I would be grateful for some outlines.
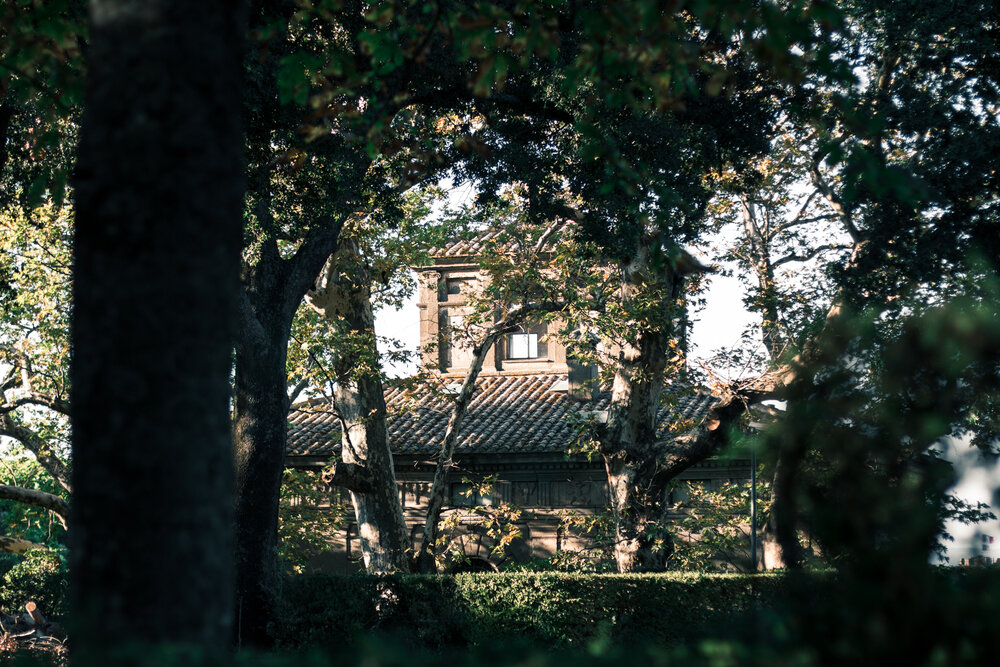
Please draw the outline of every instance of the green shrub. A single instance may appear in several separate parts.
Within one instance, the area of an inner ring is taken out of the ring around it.
[[[27,552],[22,560],[9,569],[4,575],[0,587],[0,607],[9,612],[22,611],[27,601],[35,601],[45,616],[57,618],[64,616],[66,609],[66,595],[68,584],[66,566],[58,552],[39,549]]]
[[[899,651],[913,657],[910,665],[993,665],[1000,643],[993,620],[1000,614],[1000,568],[931,570],[908,607],[894,603],[896,592],[866,585],[832,572],[745,575],[731,574],[675,573],[639,575],[571,574],[564,573],[373,576],[304,576],[287,581],[285,593],[286,608],[273,628],[283,649],[330,649],[332,654],[364,654],[373,643],[392,647],[405,656],[480,654],[483,666],[521,663],[488,655],[533,655],[529,664],[659,664],[649,656],[659,656],[663,665],[808,665],[876,664],[882,650],[857,632],[860,624],[869,623],[875,630],[886,625],[888,614],[898,631]],[[562,657],[536,657],[558,648],[558,655],[593,656],[602,660],[562,663]]]
[[[652,575],[609,575],[550,573],[504,573],[500,574],[412,575],[383,577],[319,575],[293,578],[287,582],[284,598],[286,607],[273,629],[286,646],[344,646],[373,631],[397,635],[416,645],[439,648],[488,645],[499,640],[558,647],[585,647],[595,644],[629,645],[634,643],[673,646],[703,637],[718,636],[719,627],[733,633],[755,620],[757,612],[773,606],[782,579],[778,576],[712,575],[693,573],[672,573]]]

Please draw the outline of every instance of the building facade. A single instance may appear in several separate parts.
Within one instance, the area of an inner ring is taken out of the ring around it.
[[[606,418],[608,395],[590,389],[593,370],[573,363],[564,346],[548,334],[551,323],[533,322],[499,340],[488,353],[460,432],[449,482],[449,504],[444,512],[454,527],[448,550],[465,556],[453,559],[453,569],[492,569],[510,560],[525,562],[594,547],[594,541],[575,527],[579,518],[606,512],[608,505],[605,468],[599,456],[579,451],[582,421]],[[434,380],[411,390],[402,385],[387,388],[388,429],[402,506],[415,546],[421,540],[429,490],[454,400],[473,357],[452,333],[462,327],[470,296],[481,288],[483,278],[475,261],[484,239],[449,245],[436,254],[433,266],[420,268],[419,321],[423,366],[436,369]],[[332,407],[323,402],[300,405],[290,415],[288,466],[321,469],[340,448],[340,427]],[[677,396],[661,409],[660,424],[664,431],[679,423],[693,423],[702,418],[714,399],[708,393],[690,392]],[[746,479],[750,473],[745,461],[710,461],[686,471],[681,477],[715,487],[729,481]],[[360,557],[356,527],[350,524],[330,552],[317,561],[317,567],[329,571],[358,570]],[[498,553],[495,536],[489,535],[489,509],[502,506],[519,510],[516,528],[521,535]],[[490,481],[488,494],[480,492],[483,480]]]

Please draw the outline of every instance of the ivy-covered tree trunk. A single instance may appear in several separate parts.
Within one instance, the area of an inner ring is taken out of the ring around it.
[[[365,567],[372,573],[408,572],[411,568],[412,551],[395,476],[386,423],[387,415],[375,336],[369,273],[359,255],[358,245],[353,239],[342,238],[339,249],[331,260],[324,284],[310,295],[310,303],[325,316],[337,330],[340,343],[335,351],[335,368],[337,383],[335,402],[342,429],[341,461],[328,478],[329,483],[348,488],[355,514]]]
[[[229,412],[231,356],[236,319],[245,171],[240,107],[245,25],[241,1],[200,4],[165,0],[92,2],[87,91],[75,185],[76,215],[72,341],[73,500],[70,537],[71,607],[75,654],[81,664],[111,664],[114,649],[137,642],[185,644],[207,648],[227,645],[232,623],[232,456]]]

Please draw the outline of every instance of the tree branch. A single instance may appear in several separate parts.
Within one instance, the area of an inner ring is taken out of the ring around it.
[[[65,464],[59,457],[54,454],[50,446],[45,440],[29,429],[13,421],[8,414],[0,414],[0,435],[8,436],[18,441],[27,449],[32,452],[40,464],[65,491],[71,492],[69,473]]]
[[[29,541],[24,539],[6,536],[0,536],[0,552],[12,553],[22,555],[30,550],[37,549],[48,549],[45,545]]]
[[[322,478],[324,482],[332,486],[344,488],[357,493],[373,493],[375,489],[374,479],[369,470],[364,465],[341,462],[335,462],[331,470],[323,473]]]
[[[67,528],[70,508],[68,502],[56,495],[41,491],[3,484],[0,484],[0,499],[9,500],[43,508],[54,512],[60,519],[63,526]]]
[[[694,465],[707,459],[729,443],[729,435],[747,409],[748,403],[744,397],[732,391],[728,391],[722,399],[710,408],[705,418],[693,431],[663,443],[663,452],[658,458],[655,480],[669,480]]]
[[[288,396],[288,405],[291,406],[301,393],[308,386],[309,382],[308,377],[303,377],[291,390]]]
[[[804,262],[814,258],[827,251],[834,250],[844,250],[849,248],[850,246],[842,244],[827,244],[817,247],[802,255],[792,253],[772,262],[772,268],[791,262]]]
[[[554,301],[543,301],[513,308],[505,317],[491,327],[483,338],[473,347],[473,358],[460,390],[455,399],[438,458],[434,476],[429,495],[423,540],[417,562],[423,572],[432,572],[434,568],[434,559],[432,551],[438,535],[438,524],[445,498],[447,475],[453,465],[454,452],[467,409],[472,400],[475,390],[475,385],[488,352],[503,335],[513,331],[532,315],[543,312],[555,312],[564,308],[566,304]]]
[[[69,416],[70,404],[64,399],[43,394],[36,392],[30,392],[24,395],[0,405],[0,412],[7,413],[11,412],[22,406],[31,405],[45,407],[65,416]]]
[[[4,378],[0,382],[0,394],[19,385],[19,369],[15,366],[8,368],[8,369]]]
[[[863,236],[854,223],[850,212],[844,203],[825,180],[819,169],[819,165],[823,156],[817,152],[810,166],[810,175],[814,184],[837,214],[851,238],[856,244],[862,240]]]
[[[290,318],[306,293],[313,284],[323,268],[324,264],[336,249],[345,220],[347,216],[343,215],[323,225],[312,229],[289,261],[289,268],[284,293],[285,298],[282,305],[286,315]]]

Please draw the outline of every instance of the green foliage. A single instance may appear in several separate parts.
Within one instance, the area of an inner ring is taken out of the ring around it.
[[[285,470],[282,481],[278,518],[279,559],[286,573],[302,574],[308,572],[310,560],[329,549],[331,543],[343,526],[343,522],[349,507],[335,499],[330,488],[323,482],[319,471],[290,469]]]
[[[10,500],[0,500],[0,521],[4,527],[4,535],[17,537],[48,546],[59,546],[65,542],[66,532],[61,521],[51,511]],[[38,464],[37,460],[15,447],[8,447],[0,459],[0,483],[23,488],[42,491],[56,495],[68,500],[68,493],[54,481],[51,475]]]
[[[274,630],[287,646],[347,646],[374,629],[407,637],[413,645],[443,648],[494,644],[499,641],[523,641],[551,647],[585,647],[596,641],[609,641],[616,645],[645,644],[653,641],[662,646],[676,645],[706,637],[734,617],[773,601],[782,579],[771,576],[750,577],[729,575],[673,574],[632,576],[567,574],[469,574],[433,576],[349,577],[314,576],[290,580],[285,587],[287,610]]]
[[[978,412],[996,434],[996,416],[980,409],[981,397],[994,394],[999,387],[1000,331],[996,314],[997,295],[984,299],[955,301],[904,320],[887,322],[870,314],[838,319],[830,336],[849,343],[845,353],[839,345],[828,346],[813,373],[793,388],[796,393],[809,392],[811,401],[791,402],[788,417],[770,433],[771,446],[802,453],[807,445],[816,454],[803,459],[795,499],[830,558],[849,569],[886,567],[892,561],[897,568],[904,562],[920,570],[936,546],[944,518],[949,517],[948,491],[955,481],[953,467],[941,458],[937,445],[943,438],[971,433],[967,415]]]
[[[0,7],[0,99],[0,208],[16,203],[27,211],[47,201],[60,205],[66,202],[76,136],[75,119],[79,113],[83,90],[83,53],[87,36],[85,3],[81,0],[54,0],[43,2],[5,2]]]
[[[445,664],[475,667],[552,666],[611,667],[636,664],[667,667],[815,667],[820,665],[875,664],[880,657],[868,644],[838,628],[858,611],[845,596],[844,582],[828,574],[810,577],[679,574],[630,576],[628,575],[513,575],[298,577],[286,583],[285,605],[271,629],[279,639],[279,652],[223,656],[183,647],[120,646],[118,656],[141,655],[143,665],[228,665],[254,667],[370,665],[417,667]],[[993,622],[1000,610],[1000,574],[994,569],[935,572],[921,598],[931,609],[937,625],[916,628],[924,633],[918,641],[931,649],[910,664],[920,667],[976,667],[992,663],[1000,644]],[[908,634],[888,637],[900,657],[909,657]]]
[[[269,652],[242,651],[234,655],[184,646],[173,646],[134,644],[117,648],[99,663],[74,658],[74,664],[95,667],[101,667],[111,661],[115,664],[139,664],[163,667],[341,667],[360,665],[386,667],[437,667],[444,664],[460,667],[612,667],[624,665],[641,664],[653,667],[732,667],[736,665],[767,667],[805,667],[814,664],[810,654],[786,649],[780,652],[767,648],[756,648],[740,642],[722,641],[705,641],[696,646],[673,649],[651,648],[606,649],[603,643],[596,642],[587,648],[552,652],[515,641],[501,642],[471,650],[416,650],[403,639],[381,637],[358,645],[321,651],[317,650]],[[13,664],[28,667],[52,664],[43,655],[36,660],[18,659]]]
[[[771,448],[784,452],[793,469],[786,495],[775,502],[790,507],[842,576],[842,585],[827,611],[838,618],[831,635],[831,662],[850,660],[863,649],[871,656],[900,656],[900,644],[907,661],[918,665],[934,656],[937,629],[959,604],[927,562],[938,547],[945,519],[975,520],[984,516],[983,509],[952,503],[948,492],[956,480],[952,465],[940,457],[939,444],[944,438],[970,434],[969,415],[977,415],[979,429],[990,423],[990,447],[996,446],[997,416],[982,406],[983,396],[994,396],[1000,387],[1000,338],[996,286],[985,280],[981,298],[956,299],[943,306],[927,308],[905,319],[887,319],[878,314],[842,315],[828,324],[825,343],[814,367],[791,387],[788,415],[768,433]]]
[[[464,489],[459,492],[460,498],[452,499],[461,507],[445,513],[440,523],[435,556],[439,566],[461,567],[470,563],[469,552],[475,549],[466,543],[474,540],[480,545],[488,545],[488,552],[482,554],[491,560],[505,558],[513,543],[522,536],[518,523],[524,514],[523,509],[506,501],[496,502],[494,492],[497,476],[491,475],[481,479],[461,478]]]
[[[70,277],[73,216],[69,209],[46,204],[29,210],[13,207],[0,211],[0,435],[13,439],[16,444],[6,441],[0,455],[0,480],[5,484],[43,491],[66,498],[68,494],[56,478],[67,484],[68,429]],[[9,534],[36,542],[51,543],[61,540],[64,532],[61,523],[48,512],[9,501],[0,501],[0,508]]]
[[[612,553],[615,531],[614,520],[610,511],[587,514],[571,511],[562,511],[560,525],[565,540],[569,536],[580,538],[580,548],[567,547],[557,551],[547,559],[542,568],[531,568],[535,571],[549,569],[566,572],[614,572],[614,563]]]
[[[68,586],[68,575],[63,551],[34,549],[27,552],[23,558],[3,575],[3,581],[0,587],[0,606],[8,613],[22,612],[27,601],[35,601],[45,616],[55,618],[63,618],[66,612],[66,598]]]
[[[766,656],[765,664],[823,665],[868,664],[882,656],[881,647],[859,639],[856,631],[865,596],[879,596],[879,590],[857,590],[850,580],[827,573],[807,575],[720,575],[667,573],[657,575],[499,574],[441,576],[347,577],[307,577],[287,582],[287,609],[274,629],[286,648],[327,648],[338,652],[367,646],[363,637],[376,633],[379,643],[397,644],[408,653],[461,651],[466,656],[485,650],[498,652],[485,665],[524,648],[541,648],[555,656],[573,654],[573,649],[610,660],[608,664],[627,664],[638,656],[657,655],[669,664],[755,665]],[[978,571],[933,570],[916,595],[917,608],[897,607],[892,612],[908,624],[893,626],[906,632],[886,636],[898,656],[914,657],[913,665],[988,665],[1000,644],[990,621],[1000,610],[1000,573],[992,568]],[[864,622],[877,624],[886,620],[866,616]]]
[[[57,397],[68,396],[68,374],[71,248],[73,217],[71,209],[47,204],[27,211],[11,207],[0,211],[0,313],[0,362],[14,366],[23,364],[22,356],[29,357],[34,374],[31,387],[36,393]]]
[[[751,490],[749,482],[725,482],[716,491],[705,485],[679,481],[675,488],[686,497],[674,508],[684,514],[669,527],[673,535],[674,551],[668,562],[668,567],[676,570],[713,572],[718,571],[750,572],[756,570],[750,558],[750,498]],[[757,535],[760,540],[769,506],[770,484],[759,481],[757,489]],[[758,542],[758,555],[762,548]]]

